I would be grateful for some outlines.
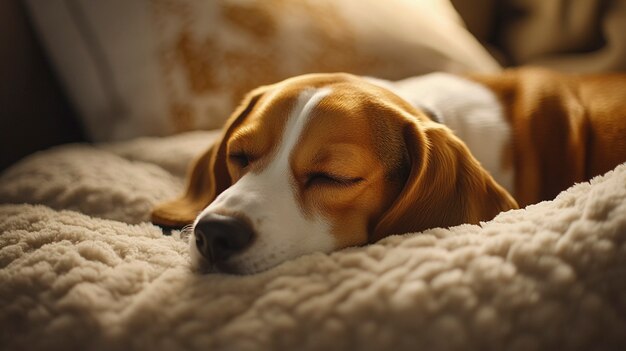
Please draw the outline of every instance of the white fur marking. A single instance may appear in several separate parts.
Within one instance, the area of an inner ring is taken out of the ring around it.
[[[226,214],[234,212],[244,214],[252,222],[257,235],[252,245],[243,253],[234,256],[226,263],[242,273],[252,273],[266,269],[286,260],[314,252],[329,252],[335,249],[335,239],[330,233],[329,224],[319,217],[306,218],[298,203],[293,185],[294,180],[289,161],[290,157],[298,142],[303,131],[310,119],[311,112],[323,97],[330,93],[330,89],[310,89],[302,92],[293,111],[288,118],[279,147],[274,157],[265,169],[259,173],[248,173],[221,194],[197,217],[196,221],[208,213],[221,213]],[[197,265],[203,261],[195,246],[195,239],[192,235],[190,242],[193,263]]]

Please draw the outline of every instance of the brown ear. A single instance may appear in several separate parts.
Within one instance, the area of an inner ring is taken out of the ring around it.
[[[254,107],[259,99],[269,87],[260,87],[247,95],[240,106],[233,113],[224,126],[222,134],[215,144],[211,147],[192,163],[188,172],[188,179],[185,193],[177,199],[157,205],[152,209],[151,220],[154,224],[169,227],[182,227],[194,221],[197,215],[221,193],[233,183],[228,171],[226,162],[227,154],[227,141],[235,128],[241,123]]]
[[[405,146],[409,155],[410,171],[403,189],[375,227],[371,241],[375,241],[389,235],[420,231],[436,227],[448,227],[464,223],[475,223],[491,219],[501,211],[517,208],[517,204],[510,194],[499,185],[471,154],[465,144],[452,133],[447,127],[425,119],[409,118],[403,129]]]

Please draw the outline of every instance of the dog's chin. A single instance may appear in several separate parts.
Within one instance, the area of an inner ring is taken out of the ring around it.
[[[215,265],[214,270],[218,273],[222,273],[236,275],[248,275],[258,273],[263,271],[263,269],[250,269],[246,267],[241,267],[231,262],[226,261]]]
[[[258,273],[269,269],[282,262],[275,262],[275,260],[264,260],[252,262],[245,257],[245,253],[240,255],[234,256],[230,259],[216,264],[211,264],[198,250],[195,244],[195,238],[192,234],[189,239],[191,267],[193,271],[203,274],[220,273],[236,275],[246,275]]]
[[[218,263],[213,265],[203,258],[192,260],[192,269],[196,272],[202,274],[218,274],[243,275],[249,275],[262,272],[272,267],[262,268],[257,268],[243,267],[233,262],[226,261]]]

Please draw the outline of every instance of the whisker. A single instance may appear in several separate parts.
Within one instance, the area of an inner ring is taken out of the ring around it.
[[[180,234],[181,239],[186,241],[193,232],[193,224],[188,224],[181,229]]]

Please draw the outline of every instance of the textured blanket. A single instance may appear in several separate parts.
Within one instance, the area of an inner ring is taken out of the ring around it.
[[[579,184],[560,194],[555,200],[504,213],[489,222],[390,237],[372,245],[326,254],[313,254],[293,260],[260,274],[250,276],[198,275],[189,269],[187,245],[177,232],[165,236],[161,229],[146,222],[152,204],[173,196],[182,189],[184,170],[191,157],[211,142],[215,134],[199,132],[174,137],[95,146],[70,145],[31,156],[0,176],[0,247],[0,350],[202,350],[626,350],[626,164],[588,183]]]

